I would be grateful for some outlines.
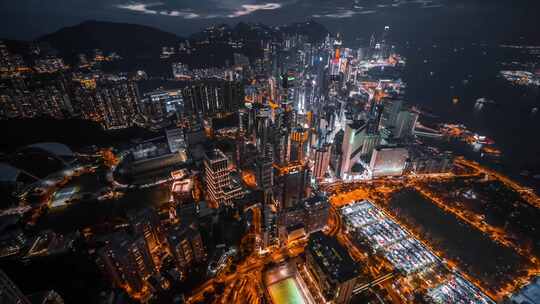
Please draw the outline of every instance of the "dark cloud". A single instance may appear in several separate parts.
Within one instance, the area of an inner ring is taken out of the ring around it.
[[[281,24],[310,19],[315,19],[329,26],[331,30],[347,32],[351,35],[359,35],[387,23],[397,27],[404,27],[403,31],[412,35],[422,30],[418,25],[430,27],[430,23],[444,31],[444,26],[457,28],[462,31],[468,31],[460,25],[462,16],[467,17],[472,27],[483,26],[493,26],[503,32],[507,26],[515,27],[521,23],[534,26],[537,18],[530,12],[537,11],[539,1],[529,0],[337,0],[150,0],[0,0],[0,37],[29,39],[56,30],[61,27],[75,24],[89,19],[120,22],[138,23],[158,27],[182,35],[188,34],[215,23],[236,23],[240,21],[261,22],[269,24]]]

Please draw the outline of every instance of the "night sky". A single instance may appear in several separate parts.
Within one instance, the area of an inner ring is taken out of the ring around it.
[[[188,35],[212,24],[247,22],[260,22],[275,25],[313,19],[326,25],[330,30],[344,32],[346,39],[367,35],[385,25],[391,25],[404,40],[415,39],[473,38],[488,41],[494,39],[498,41],[525,39],[531,40],[539,36],[540,21],[537,15],[540,11],[539,1],[531,0],[338,0],[334,1],[328,0],[0,0],[0,37],[16,39],[32,39],[66,26],[74,25],[86,20],[95,20],[134,23],[149,25],[184,36]]]

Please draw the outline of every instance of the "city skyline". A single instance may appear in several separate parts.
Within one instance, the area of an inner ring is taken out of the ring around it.
[[[0,302],[10,304],[162,304],[177,303],[324,304],[384,303],[445,304],[540,304],[540,142],[535,140],[540,130],[540,47],[533,6],[526,2],[511,5],[504,1],[400,0],[274,1],[152,1],[42,2],[25,0],[12,4],[0,3],[0,19],[17,28],[0,30],[0,37],[28,37],[22,40],[0,39],[0,126],[4,136],[0,159]]]

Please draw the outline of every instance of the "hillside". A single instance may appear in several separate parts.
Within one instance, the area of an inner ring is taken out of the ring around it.
[[[59,51],[63,56],[70,56],[74,54],[98,48],[107,52],[114,51],[118,52],[122,56],[144,56],[151,53],[159,52],[160,48],[165,45],[176,46],[181,38],[173,34],[154,28],[146,26],[133,24],[93,21],[87,21],[80,24],[70,27],[63,28],[53,33],[38,38],[37,41],[42,42],[46,42]]]

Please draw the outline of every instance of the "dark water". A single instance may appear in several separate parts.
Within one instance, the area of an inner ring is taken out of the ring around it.
[[[399,50],[407,59],[407,65],[404,74],[404,79],[408,86],[406,96],[406,100],[437,116],[436,121],[465,124],[470,130],[494,139],[497,147],[501,149],[503,154],[499,165],[489,160],[480,159],[479,155],[457,148],[458,152],[479,160],[532,187],[540,190],[540,181],[533,178],[520,176],[520,172],[527,169],[532,175],[540,174],[540,143],[537,139],[540,131],[540,115],[531,113],[531,108],[540,106],[540,92],[539,88],[513,86],[498,76],[504,62],[516,61],[527,62],[540,62],[539,58],[514,49],[502,48],[496,45],[486,46],[461,42],[422,46],[410,44],[401,46]],[[473,109],[477,99],[482,97],[493,100],[496,104],[488,104],[480,111]],[[460,98],[458,104],[452,104],[452,97]],[[420,121],[427,122],[432,119],[423,116]]]

